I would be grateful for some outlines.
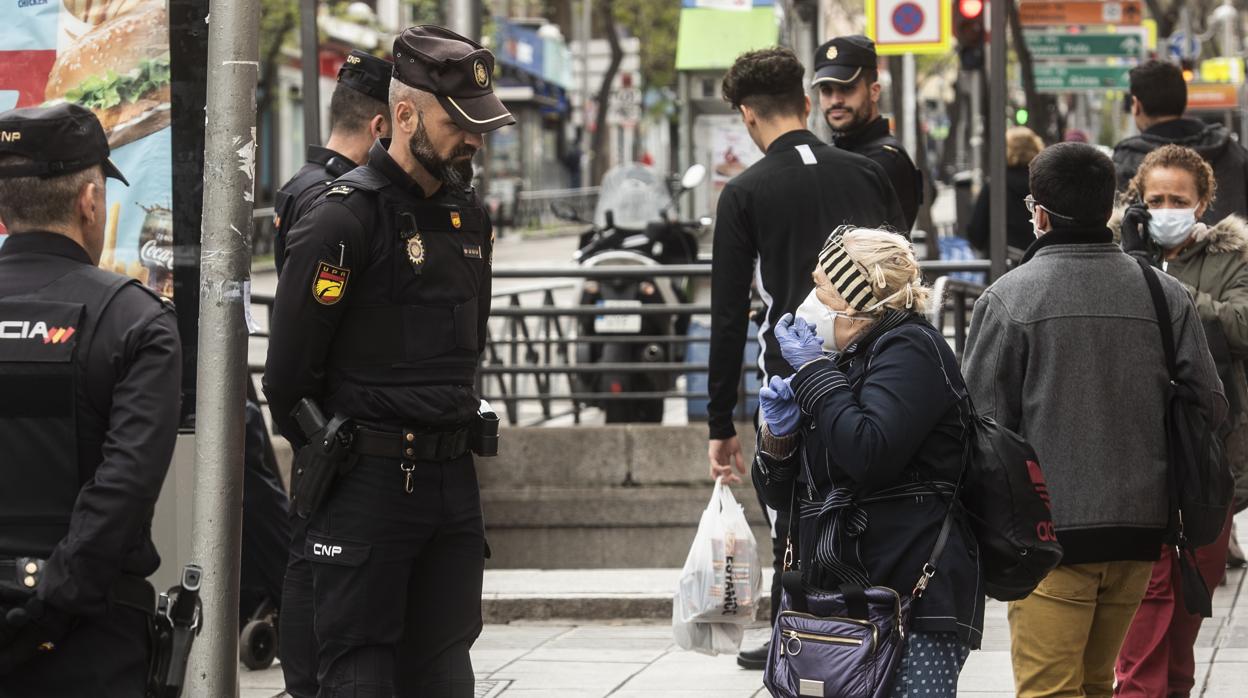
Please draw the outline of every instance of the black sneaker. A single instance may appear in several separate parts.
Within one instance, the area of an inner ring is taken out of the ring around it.
[[[737,658],[737,662],[740,667],[750,670],[764,670],[769,652],[770,639],[759,648],[752,650],[741,651]]]

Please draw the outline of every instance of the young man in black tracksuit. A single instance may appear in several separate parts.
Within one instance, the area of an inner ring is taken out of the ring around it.
[[[820,248],[833,228],[845,223],[907,232],[906,219],[885,171],[869,159],[828,146],[804,127],[812,109],[803,87],[803,67],[790,49],[772,48],[742,54],[724,78],[723,97],[738,110],[755,144],[766,156],[727,184],[719,197],[713,246],[712,297],[712,327],[709,368],[709,460],[711,477],[737,483],[745,467],[733,421],[748,325],[751,287],[755,283],[765,305],[757,340],[763,346],[759,367],[767,379],[772,375],[787,376],[793,372],[781,355],[772,329],[780,315],[794,311],[813,287],[812,274]],[[773,545],[779,565],[786,532],[785,515],[772,511]],[[762,669],[766,650],[744,651],[738,661],[745,667]],[[771,593],[778,600],[778,574]]]

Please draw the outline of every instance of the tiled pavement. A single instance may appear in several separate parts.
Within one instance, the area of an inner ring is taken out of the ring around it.
[[[524,698],[636,698],[647,695],[668,698],[748,698],[768,695],[761,687],[761,673],[738,669],[732,656],[710,657],[680,650],[673,644],[669,626],[664,623],[591,622],[549,621],[488,625],[473,649],[473,663],[478,675],[477,697]],[[1215,617],[1204,624],[1197,646],[1197,694],[1210,698],[1243,698],[1248,695],[1248,593],[1244,571],[1232,571],[1215,596]],[[1004,698],[1013,694],[1004,603],[989,602],[983,648],[972,654],[960,678],[959,694],[976,698]],[[276,666],[264,672],[242,671],[242,698],[271,698],[281,695],[281,670]],[[746,644],[752,646],[766,636],[762,628],[747,632]]]

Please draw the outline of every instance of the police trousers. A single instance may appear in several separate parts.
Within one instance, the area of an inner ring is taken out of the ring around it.
[[[325,503],[309,520],[304,552],[312,567],[314,628],[318,643],[319,698],[462,698],[473,697],[475,680],[468,651],[482,629],[481,596],[484,561],[488,553],[484,535],[478,484],[471,454],[444,462],[417,462],[409,477],[397,460],[361,456],[352,471],[339,479]]]
[[[145,695],[151,659],[150,617],[141,611],[110,602],[108,610],[100,617],[82,618],[58,644],[54,651],[40,654],[15,668],[12,673],[0,676],[0,698],[81,698],[86,695],[95,698],[133,698]]]

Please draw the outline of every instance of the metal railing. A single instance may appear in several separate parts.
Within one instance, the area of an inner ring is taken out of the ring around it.
[[[567,209],[582,220],[591,220],[598,200],[599,186],[570,189],[519,191],[514,205],[515,209],[512,225],[524,229],[551,228],[576,228],[584,225],[562,219],[555,215],[554,210],[556,206]]]
[[[700,324],[707,332],[699,335],[653,334],[597,334],[583,337],[577,327],[583,319],[617,315],[677,315],[705,321],[711,309],[707,303],[646,303],[639,307],[608,307],[581,304],[576,296],[583,281],[611,278],[681,277],[696,280],[710,277],[709,263],[652,267],[495,267],[494,280],[539,279],[543,282],[495,291],[483,358],[476,387],[483,398],[498,406],[511,425],[538,425],[569,416],[574,424],[579,424],[586,407],[622,400],[708,400],[706,388],[691,389],[690,383],[703,384],[709,367],[706,361],[694,358],[710,342],[708,322]],[[951,342],[959,357],[964,350],[971,308],[985,287],[948,277],[951,272],[987,271],[988,260],[921,262],[926,276],[933,281],[933,307],[927,317]],[[576,356],[578,346],[654,344],[685,349],[685,361],[666,360],[649,363],[577,363]],[[581,389],[585,377],[630,373],[665,377],[671,389],[634,392]],[[755,363],[743,359],[738,381],[737,418],[743,421],[749,420],[754,392],[750,384],[758,369]],[[253,305],[272,309],[272,296],[254,295]],[[671,376],[686,378],[683,389]],[[251,365],[252,373],[262,372],[263,366]],[[252,337],[268,338],[263,330]]]

